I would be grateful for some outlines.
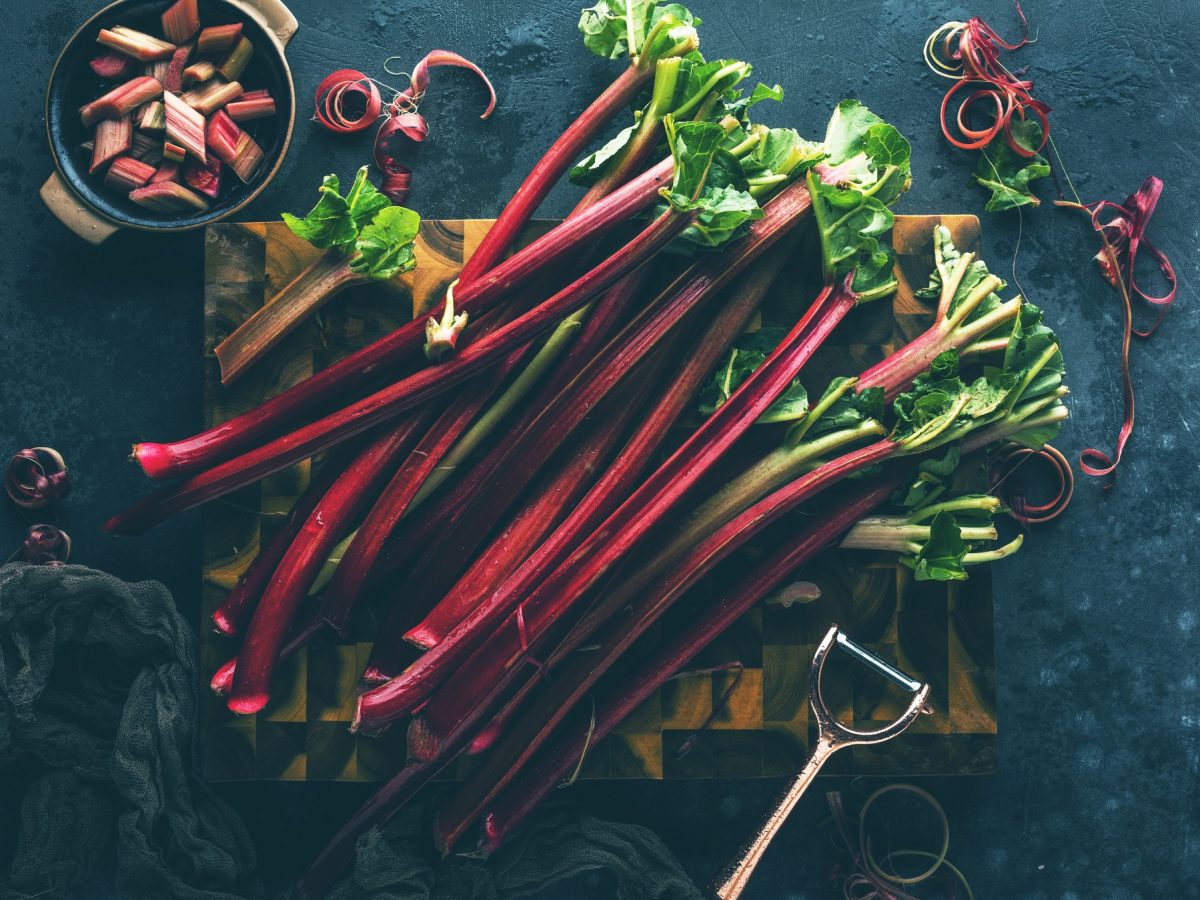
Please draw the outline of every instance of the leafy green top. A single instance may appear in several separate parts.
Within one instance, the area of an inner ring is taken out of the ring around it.
[[[1047,160],[1036,151],[1042,143],[1042,131],[1040,123],[1034,118],[1019,119],[1014,117],[1009,125],[1013,139],[1033,155],[1027,158],[1014,151],[1002,133],[982,150],[981,157],[973,175],[974,181],[993,192],[984,209],[989,212],[1003,211],[1026,205],[1038,206],[1040,201],[1030,190],[1030,182],[1050,175],[1051,169]]]
[[[673,186],[660,190],[662,197],[672,209],[693,215],[693,221],[675,242],[712,249],[744,233],[750,222],[762,218],[763,212],[749,191],[737,161],[721,145],[725,137],[724,129],[717,123],[690,121],[678,123],[668,116],[664,124],[674,163]]]
[[[880,239],[893,225],[893,216],[888,207],[910,185],[910,145],[897,130],[854,99],[841,101],[830,120],[824,143],[825,159],[808,171],[808,183],[821,241],[824,278],[829,284],[854,271],[852,288],[863,302],[893,293],[898,285],[893,275],[894,255],[889,245]]]
[[[635,58],[644,66],[650,60],[688,52],[697,46],[695,27],[702,21],[679,3],[660,3],[655,0],[599,0],[594,6],[583,9],[578,25],[586,48],[600,57],[615,59],[626,56]]]
[[[318,202],[303,219],[284,212],[282,219],[293,232],[319,249],[335,249],[349,255],[349,267],[357,274],[374,280],[383,280],[413,269],[416,263],[412,244],[419,230],[420,218],[416,212],[394,204],[370,183],[365,166],[360,169],[346,197],[341,196],[339,177],[331,174],[323,179]]]

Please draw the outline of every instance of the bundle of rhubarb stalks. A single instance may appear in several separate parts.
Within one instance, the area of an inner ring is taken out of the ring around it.
[[[909,186],[909,145],[899,132],[854,100],[839,103],[820,142],[750,121],[755,104],[782,99],[778,87],[743,88],[748,63],[700,56],[695,18],[679,5],[602,0],[579,23],[588,49],[629,64],[538,161],[429,320],[409,323],[238,417],[181,442],[138,444],[133,456],[151,478],[175,480],[111,521],[108,530],[130,534],[321,453],[321,465],[274,539],[263,548],[213,617],[218,630],[241,643],[211,682],[238,714],[264,708],[278,663],[327,630],[343,631],[358,598],[379,591],[392,599],[363,679],[353,728],[368,734],[406,725],[409,755],[393,778],[336,834],[301,881],[302,896],[321,896],[354,854],[355,843],[461,752],[480,755],[471,775],[439,810],[435,838],[446,852],[478,821],[484,849],[496,848],[604,735],[720,632],[832,542],[897,552],[918,578],[963,579],[968,566],[1012,553],[1018,542],[994,549],[996,499],[951,490],[958,460],[1013,442],[1041,447],[1065,417],[1062,354],[1037,309],[1017,298],[1002,300],[1003,282],[937,230],[935,268],[922,295],[936,302],[936,321],[925,333],[861,373],[849,373],[810,395],[801,385],[806,363],[854,308],[894,293],[890,206]],[[411,234],[379,222],[389,207],[362,172],[346,196],[328,179],[314,213],[288,224],[362,278],[411,266]],[[771,303],[773,284],[806,235],[821,246],[811,265],[825,286],[787,321]],[[567,173],[589,188],[567,220],[509,256],[510,247],[547,193]],[[737,551],[761,539],[769,550],[718,596],[694,588]],[[685,627],[648,643],[646,633],[675,603],[689,603]],[[588,155],[610,121],[632,105],[633,122]]]

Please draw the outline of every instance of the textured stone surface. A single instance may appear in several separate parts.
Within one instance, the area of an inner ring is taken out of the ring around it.
[[[1152,345],[1135,347],[1139,427],[1113,490],[1085,481],[1066,517],[1041,531],[1016,560],[996,569],[1000,773],[986,778],[927,780],[955,824],[951,852],[982,898],[1192,897],[1200,853],[1196,840],[1200,707],[1194,648],[1200,629],[1196,576],[1198,377],[1189,355],[1196,343],[1197,230],[1187,204],[1195,190],[1197,65],[1191,46],[1199,9],[1191,0],[1046,0],[1027,5],[1041,40],[1021,55],[1037,76],[1038,94],[1052,105],[1058,147],[1084,199],[1122,197],[1152,171],[1167,181],[1154,232],[1175,261],[1183,288],[1178,306]],[[199,517],[186,516],[139,540],[107,538],[99,523],[146,484],[122,459],[132,438],[178,436],[200,425],[201,237],[117,236],[101,249],[85,247],[50,218],[35,195],[49,165],[42,123],[42,92],[56,53],[93,4],[75,0],[5,5],[7,85],[0,95],[0,187],[6,202],[0,225],[6,272],[0,283],[0,448],[53,444],[71,461],[76,487],[61,517],[75,539],[76,559],[133,578],[161,578],[189,610],[198,601]],[[392,52],[410,66],[428,47],[459,49],[491,72],[501,99],[493,122],[479,122],[480,91],[465,73],[436,71],[426,108],[432,136],[411,158],[417,173],[410,203],[430,217],[493,216],[535,157],[615,69],[581,51],[573,29],[575,4],[295,0],[302,28],[290,52],[301,97],[330,69],[347,64],[377,73]],[[922,39],[938,22],[980,12],[1011,34],[1014,17],[1005,0],[959,3],[698,0],[707,52],[751,58],[762,80],[784,84],[789,100],[765,116],[816,136],[836,99],[856,95],[898,125],[914,142],[914,189],[899,205],[902,212],[977,212],[984,196],[965,182],[974,162],[945,146],[934,125],[940,86],[919,62]],[[987,217],[984,228],[987,256],[1001,272],[1023,230],[1016,274],[1063,338],[1073,388],[1072,421],[1059,443],[1070,456],[1092,442],[1107,448],[1120,416],[1118,301],[1094,273],[1087,223],[1047,207],[1023,216]],[[779,783],[720,781],[579,786],[573,797],[599,813],[656,827],[700,882],[757,826]],[[241,785],[229,791],[259,839],[265,875],[279,882],[363,795],[348,785]],[[294,148],[276,182],[243,217],[260,219],[306,205],[321,174],[367,162],[371,138],[329,136],[301,120]],[[789,822],[747,897],[823,897],[827,838],[814,839],[826,814],[815,793]],[[14,544],[23,521],[7,507],[0,515],[0,544]],[[561,188],[546,206],[549,216],[566,212],[573,192]],[[577,893],[608,897],[604,881]]]

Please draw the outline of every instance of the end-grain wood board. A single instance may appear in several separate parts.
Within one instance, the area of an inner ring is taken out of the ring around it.
[[[759,606],[701,653],[696,669],[739,660],[746,669],[730,694],[731,672],[681,678],[667,683],[609,737],[588,751],[582,778],[673,778],[750,777],[794,774],[816,734],[806,699],[808,662],[823,633],[833,620],[885,658],[931,682],[934,714],[921,717],[903,738],[877,748],[861,748],[837,757],[828,772],[898,775],[987,773],[996,765],[992,584],[985,566],[963,584],[917,583],[906,568],[883,556],[831,551],[814,560],[802,576],[820,587],[820,600],[787,608]],[[382,603],[405,601],[402,595],[374,598],[358,613],[345,640],[330,634],[300,653],[276,675],[271,704],[257,716],[237,718],[206,691],[203,770],[210,780],[380,780],[392,774],[405,758],[403,727],[372,739],[348,732],[356,689]],[[206,426],[223,421],[311,374],[436,303],[489,226],[485,219],[424,222],[418,244],[419,267],[391,291],[362,287],[336,298],[231,389],[221,388],[215,360],[208,354],[205,394]],[[977,247],[979,224],[974,216],[899,216],[893,234],[902,288],[895,297],[855,311],[807,368],[817,385],[836,374],[853,374],[927,327],[933,308],[913,296],[932,270],[932,228],[940,222],[950,228],[959,247]],[[316,252],[279,223],[210,226],[206,242],[206,351],[217,343],[310,261]],[[235,651],[236,644],[212,632],[208,618],[310,477],[307,462],[204,508],[203,672],[209,674]],[[904,700],[870,673],[830,662],[825,693],[843,720],[865,727],[894,718]],[[793,270],[782,275],[775,290],[794,293],[797,303],[814,294],[800,250]],[[725,698],[713,725],[682,757],[679,748]],[[448,777],[460,776],[470,760],[461,760]]]

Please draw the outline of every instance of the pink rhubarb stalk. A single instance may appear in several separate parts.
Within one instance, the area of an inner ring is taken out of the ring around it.
[[[379,377],[380,370],[418,354],[424,340],[424,321],[415,320],[235,419],[188,439],[167,444],[145,442],[134,446],[133,456],[151,478],[169,478],[193,473],[224,459],[266,437],[273,436],[300,417],[329,404]],[[582,248],[623,221],[655,203],[658,189],[670,182],[673,167],[669,158],[611,195],[606,201],[557,227],[457,293],[459,304],[478,316],[518,288],[528,283],[556,260]],[[439,316],[443,309],[441,304],[430,313]]]
[[[173,515],[220,496],[340,443],[435,397],[495,363],[513,349],[532,340],[560,319],[653,256],[690,224],[694,215],[666,212],[614,254],[541,305],[468,348],[446,363],[419,371],[339,411],[232,460],[152,495],[106,523],[106,530],[117,533],[138,533]]]
[[[559,701],[579,692],[577,686],[594,679],[584,658],[557,673],[550,691],[525,710],[495,752],[497,758],[519,756],[513,752],[530,732],[552,738],[518,771],[506,776],[509,785],[492,790],[472,775],[440,810],[434,829],[439,846],[450,847],[462,832],[465,820],[484,807],[482,848],[489,853],[499,848],[512,832],[579,764],[590,746],[603,739],[641,703],[692,659],[695,655],[825,547],[832,544],[859,519],[885,503],[903,479],[885,474],[856,490],[804,528],[802,532],[766,560],[756,563],[751,572],[702,615],[689,620],[683,631],[673,634],[666,645],[631,671],[623,671],[602,685],[596,699],[595,725],[591,725],[590,705],[583,720],[577,715],[570,731],[563,728],[552,734],[542,723],[557,711]]]
[[[428,420],[428,413],[423,411],[409,416],[397,427],[386,428],[371,440],[338,478],[310,513],[299,532],[289,546],[255,608],[240,651],[228,706],[235,713],[250,714],[262,709],[269,700],[269,682],[294,616],[331,549],[350,527],[367,500],[393,470]]]

